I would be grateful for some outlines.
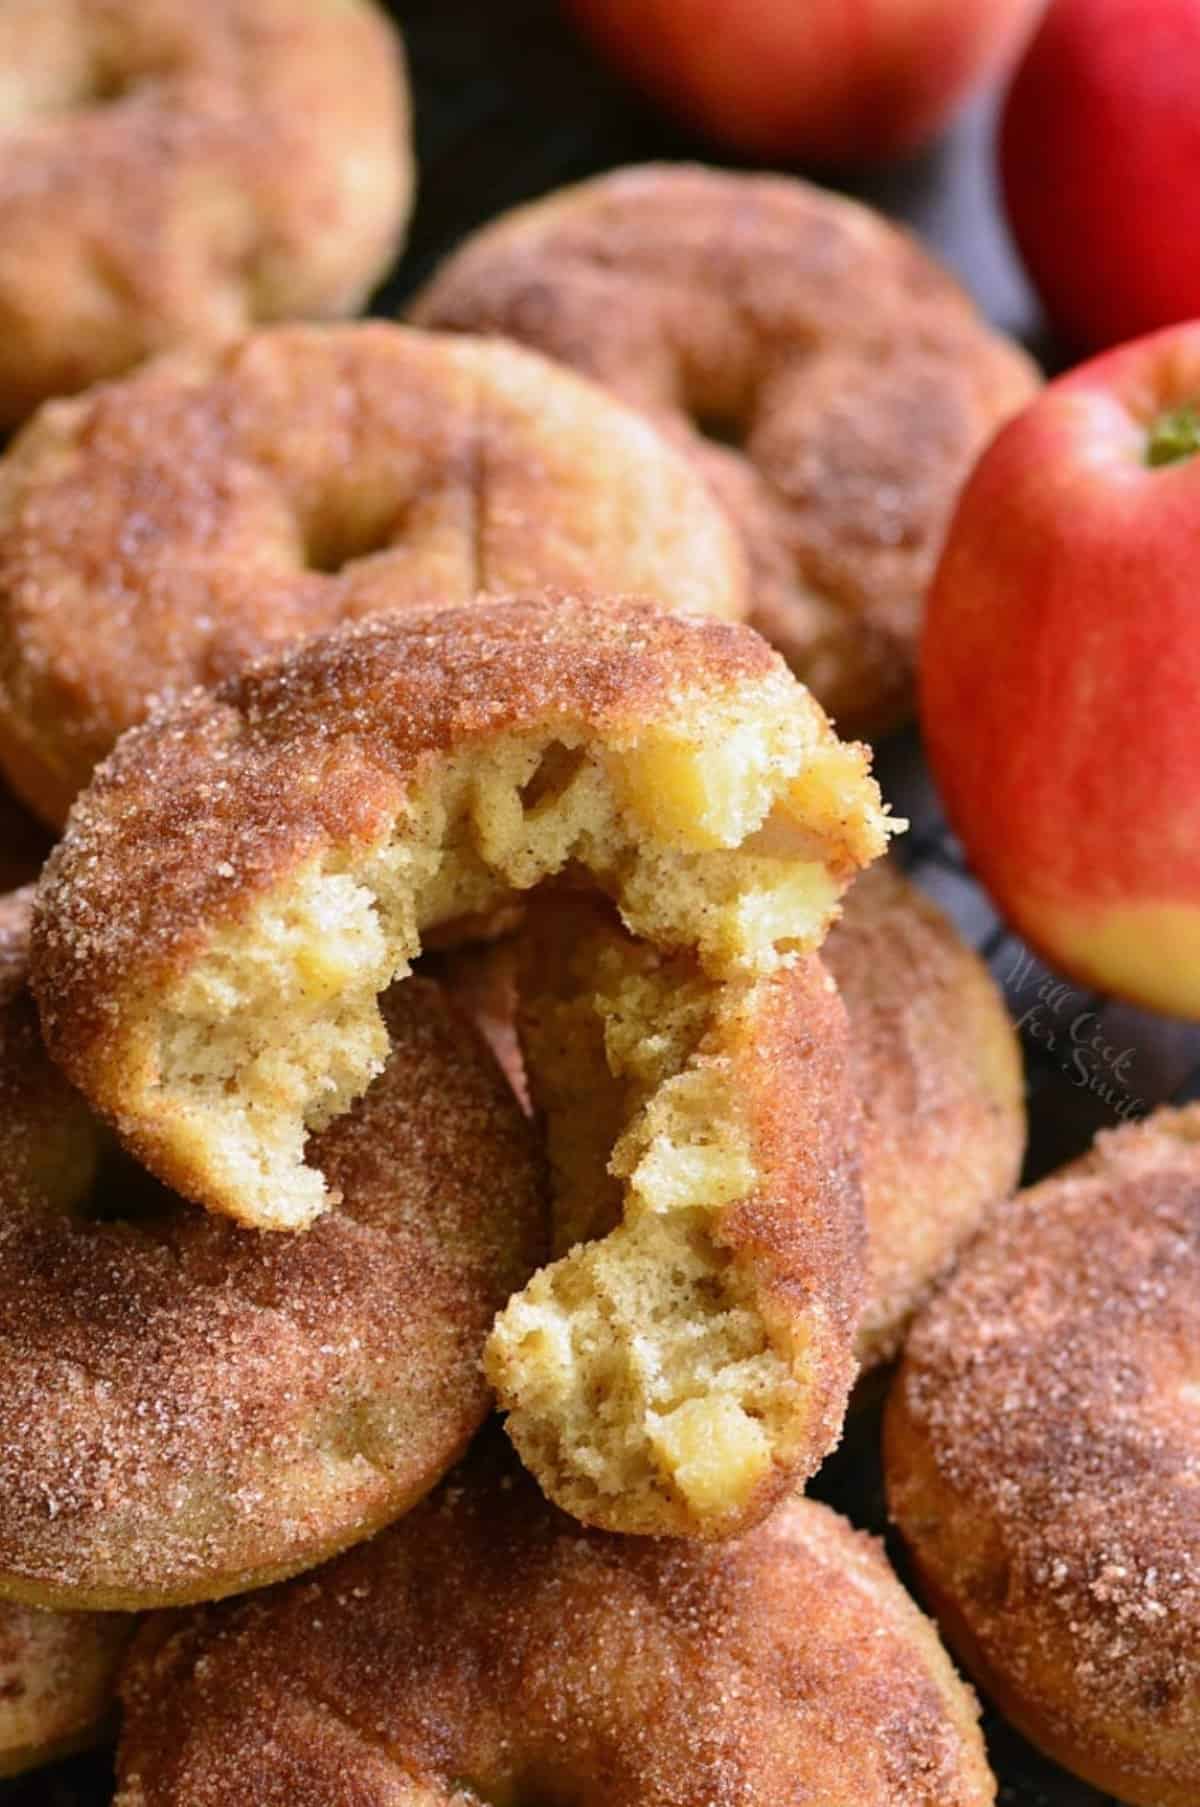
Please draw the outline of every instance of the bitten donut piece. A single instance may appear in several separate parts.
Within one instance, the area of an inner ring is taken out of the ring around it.
[[[979,1227],[990,1207],[1007,1198],[1019,1178],[1026,1132],[1021,1050],[1002,996],[981,958],[961,939],[948,918],[893,867],[883,863],[863,875],[846,896],[842,916],[822,948],[822,958],[836,980],[849,1017],[852,1061],[863,1112],[861,1174],[869,1247],[866,1298],[857,1351],[863,1368],[874,1367],[896,1355],[913,1315]]]
[[[670,610],[739,618],[749,606],[744,556],[736,535],[700,477],[645,419],[598,388],[518,347],[368,323],[336,328],[286,327],[259,331],[218,353],[165,359],[79,399],[44,408],[0,461],[0,763],[24,798],[55,824],[123,730],[198,683],[208,685],[239,672],[253,657],[310,633],[367,615],[540,587],[643,594]]]
[[[1138,1807],[1195,1807],[1200,1791],[1200,1108],[1194,1106],[1104,1133],[1090,1156],[1026,1192],[998,1213],[947,1288],[914,1327],[886,1418],[886,1464],[890,1508],[915,1560],[918,1577],[952,1644],[1002,1710],[1033,1742],[1094,1786]]]
[[[713,982],[690,955],[665,955],[623,932],[611,908],[562,895],[540,899],[524,932],[520,1024],[531,1094],[545,1127],[554,1183],[554,1242],[560,1254],[499,1316],[484,1359],[514,1443],[549,1495],[581,1519],[613,1530],[719,1536],[752,1522],[817,1466],[837,1440],[855,1370],[853,1349],[862,1291],[863,1225],[857,1178],[859,1116],[848,1061],[846,1014],[817,958],[747,984]]]
[[[796,180],[689,166],[650,165],[612,172],[524,207],[485,227],[453,254],[410,310],[421,325],[508,335],[592,376],[656,419],[697,462],[740,530],[751,562],[754,621],[847,732],[875,734],[909,712],[923,599],[957,492],[986,439],[1033,395],[1038,377],[1028,357],[985,324],[950,276],[894,225],[854,202]]]
[[[99,1741],[114,1714],[117,1671],[136,1626],[133,1618],[118,1614],[52,1613],[0,1601],[0,1779],[33,1769]]]
[[[407,83],[400,36],[369,0],[21,0],[6,0],[0,11],[0,424],[12,426],[48,396],[70,393],[171,346],[220,341],[260,320],[353,314],[385,272],[401,240],[414,186]]]
[[[864,749],[837,741],[819,709],[758,637],[746,629],[667,616],[647,606],[544,597],[363,624],[313,640],[212,693],[197,693],[127,735],[77,806],[39,885],[33,977],[52,1054],[144,1162],[186,1195],[255,1226],[293,1228],[312,1222],[332,1201],[325,1178],[304,1160],[305,1136],[343,1111],[382,1066],[388,1044],[376,997],[408,969],[427,930],[496,907],[570,866],[614,897],[631,931],[666,948],[692,949],[712,978],[766,972],[819,941],[853,872],[883,849],[887,826]]]
[[[486,1439],[450,1483],[403,1524],[316,1575],[259,1599],[146,1628],[126,1676],[116,1807],[330,1807],[465,1807],[473,1801],[571,1803],[573,1807],[725,1807],[987,1807],[996,1799],[971,1695],[875,1544],[822,1505],[796,1498],[744,1539],[716,1547],[590,1533],[547,1505]]]
[[[182,1203],[121,1157],[43,1050],[25,978],[29,898],[0,908],[0,1596],[42,1606],[132,1610],[248,1589],[314,1564],[398,1516],[429,1490],[464,1449],[490,1405],[479,1357],[495,1312],[543,1258],[545,1225],[541,1167],[529,1129],[490,1057],[429,982],[413,980],[385,1000],[391,1050],[385,1069],[359,1104],[324,1133],[311,1150],[341,1200],[306,1237],[280,1238],[244,1230]]]

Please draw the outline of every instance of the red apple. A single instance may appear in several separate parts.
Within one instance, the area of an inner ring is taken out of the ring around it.
[[[1014,56],[1044,0],[567,0],[568,9],[613,63],[668,108],[714,137],[756,157],[826,161],[877,157],[914,148],[937,132],[972,88]]]
[[[1001,172],[1009,217],[1016,239],[1049,313],[1071,342],[1095,350],[1200,314],[1200,4],[1195,0],[1054,0],[1012,84],[1003,115],[1000,141]]]
[[[927,748],[951,818],[972,864],[1006,916],[1050,962],[1086,983],[1168,1012],[1200,1018],[1200,322],[1150,336],[1097,359],[1052,384],[991,443],[961,495],[929,598],[921,656],[921,713]]]

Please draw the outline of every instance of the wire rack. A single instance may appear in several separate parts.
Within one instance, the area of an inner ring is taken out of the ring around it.
[[[421,194],[406,254],[376,297],[374,312],[392,314],[462,235],[508,206],[613,165],[657,157],[713,156],[712,148],[678,130],[639,103],[598,68],[562,23],[553,0],[422,0],[390,6],[406,32],[416,98]],[[1031,1131],[1026,1177],[1032,1180],[1085,1147],[1097,1130],[1163,1102],[1200,1098],[1200,1031],[1152,1017],[1059,982],[1006,930],[972,876],[943,818],[914,732],[882,746],[876,763],[887,797],[912,824],[898,857],[990,964],[1021,1030],[1028,1078]],[[1019,335],[1052,366],[1054,353],[1003,233],[989,184],[990,111],[984,103],[929,156],[883,171],[825,176],[908,223],[959,273],[996,323]],[[1108,1800],[1042,1759],[1001,1723],[989,1718],[987,1730],[1004,1807],[1109,1807]],[[862,1524],[883,1531],[885,1523],[877,1456],[877,1413],[860,1413],[812,1489]],[[107,1764],[89,1757],[0,1790],[2,1807],[102,1807],[112,1796]]]

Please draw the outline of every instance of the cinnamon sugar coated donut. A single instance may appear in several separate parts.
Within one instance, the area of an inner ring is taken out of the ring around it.
[[[644,419],[595,387],[521,349],[372,323],[332,328],[266,328],[217,353],[164,359],[122,381],[42,410],[0,462],[0,761],[15,789],[55,823],[122,730],[170,697],[236,673],[256,654],[366,613],[472,600],[478,592],[550,587],[643,592],[669,609],[740,617],[748,604],[742,548],[702,480]]]
[[[420,325],[508,335],[577,368],[648,412],[697,461],[741,531],[752,565],[753,620],[848,733],[876,733],[909,711],[923,597],[958,489],[991,432],[1033,396],[1037,378],[1029,358],[986,325],[954,281],[900,229],[858,204],[793,179],[686,166],[652,165],[615,171],[526,206],[483,228],[450,258],[410,311]]]
[[[121,1614],[51,1613],[0,1601],[0,1778],[12,1776],[98,1742],[114,1716],[117,1672],[137,1621]]]
[[[859,1125],[849,1068],[845,1012],[816,957],[750,985],[713,984],[693,956],[662,953],[622,931],[611,907],[560,894],[537,901],[522,943],[520,1026],[531,1095],[544,1125],[552,1173],[555,1262],[499,1315],[486,1350],[486,1370],[508,1412],[508,1434],[552,1498],[583,1520],[625,1531],[716,1535],[755,1518],[815,1468],[838,1440],[855,1369],[854,1344],[862,1293],[863,1227],[857,1175]]]
[[[304,1160],[306,1135],[345,1108],[382,1064],[388,1043],[376,996],[408,970],[427,930],[495,908],[566,870],[611,896],[635,937],[693,961],[725,1038],[748,1033],[762,981],[819,940],[853,871],[883,849],[889,827],[862,748],[837,742],[818,707],[752,631],[623,602],[583,602],[559,596],[372,621],[312,641],[211,694],[197,694],[126,736],[77,805],[40,884],[34,946],[37,993],[52,1052],[138,1155],[187,1195],[251,1224],[284,1229],[311,1224],[332,1202],[325,1178]],[[626,1191],[627,1232],[606,1253],[558,1262],[521,1301],[520,1330],[488,1359],[524,1424],[523,1443],[578,1465],[570,1484],[588,1489],[590,1518],[724,1536],[763,1511],[797,1460],[787,1427],[808,1396],[801,1337],[810,1299],[788,1280],[751,1289],[720,1249],[729,1223],[753,1230],[760,1192],[783,1210],[792,1154],[780,1154],[777,1184],[762,1172],[735,1100],[715,1122],[694,1046],[681,1036],[632,1102],[627,1145],[641,1154]],[[642,1317],[597,1335],[596,1264],[611,1260],[625,1285],[642,1288]],[[637,1406],[635,1370],[663,1364],[657,1411],[594,1426],[583,1406],[602,1388]],[[712,1355],[682,1387],[676,1374],[702,1268]],[[692,1456],[711,1437],[725,1453],[715,1472]],[[548,1465],[538,1478],[561,1495],[567,1479]]]
[[[7,0],[0,10],[0,423],[11,426],[49,396],[70,393],[170,346],[224,339],[260,320],[353,314],[389,266],[408,218],[413,182],[407,85],[400,37],[369,0]]]
[[[890,1507],[950,1642],[1008,1718],[1063,1766],[1134,1807],[1195,1807],[1200,1790],[1200,1109],[1193,1106],[1104,1133],[1090,1155],[1016,1198],[994,1221],[913,1332],[888,1412],[886,1461]]]
[[[858,1358],[865,1369],[894,1357],[914,1313],[995,1204],[1008,1196],[1018,1179],[1025,1145],[1024,1075],[1020,1047],[1001,993],[982,962],[940,910],[890,865],[880,864],[854,884],[820,955],[837,982],[848,1015],[857,1091],[863,1107],[861,1174],[869,1247],[866,1302],[858,1339]]]
[[[957,1678],[931,1627],[901,1588],[876,1545],[822,1505],[795,1499],[745,1539],[716,1548],[588,1533],[538,1500],[527,1482],[498,1470],[485,1450],[405,1523],[314,1576],[260,1599],[147,1628],[126,1675],[117,1807],[327,1807],[336,1800],[360,1807],[464,1807],[467,1802],[555,1801],[628,1807],[986,1807],[996,1799],[970,1692]]]
[[[400,987],[386,1002],[391,1051],[386,1068],[359,1105],[327,1130],[311,1151],[342,1201],[304,1238],[279,1238],[241,1230],[173,1198],[109,1148],[98,1126],[45,1055],[24,981],[28,898],[0,911],[0,1185],[0,1595],[41,1606],[132,1609],[244,1590],[313,1564],[397,1516],[429,1490],[465,1447],[489,1406],[478,1360],[493,1314],[542,1257],[544,1229],[541,1171],[528,1130],[494,1063],[427,980]]]

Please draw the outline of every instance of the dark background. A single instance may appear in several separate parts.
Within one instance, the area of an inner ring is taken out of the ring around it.
[[[390,6],[407,38],[416,102],[419,201],[407,249],[376,301],[374,312],[393,313],[465,232],[519,201],[620,163],[667,156],[733,163],[739,160],[673,126],[600,68],[560,19],[554,0],[428,0]],[[908,224],[951,266],[997,324],[1022,338],[1051,371],[1062,362],[1010,246],[994,195],[991,155],[994,96],[974,105],[945,140],[917,159],[865,171],[825,171],[820,179],[870,201]],[[1039,1008],[1067,1029],[1087,1011],[1114,1049],[1129,1049],[1129,1084],[1107,1099],[1085,1089],[1075,1072],[1025,1034],[1031,1117],[1030,1178],[1084,1147],[1096,1130],[1117,1121],[1117,1101],[1132,1109],[1200,1095],[1200,1033],[1070,989]],[[903,860],[989,961],[1018,1021],[1038,1004],[1044,968],[1028,964],[967,872],[937,808],[913,731],[882,746],[877,763],[887,796],[913,826],[900,851]],[[1039,1757],[991,1717],[987,1729],[1004,1807],[1105,1807],[1108,1800]],[[812,1489],[861,1523],[881,1531],[884,1519],[876,1458],[878,1415],[861,1412]],[[0,1790],[2,1807],[101,1807],[112,1788],[105,1763],[84,1758]]]

